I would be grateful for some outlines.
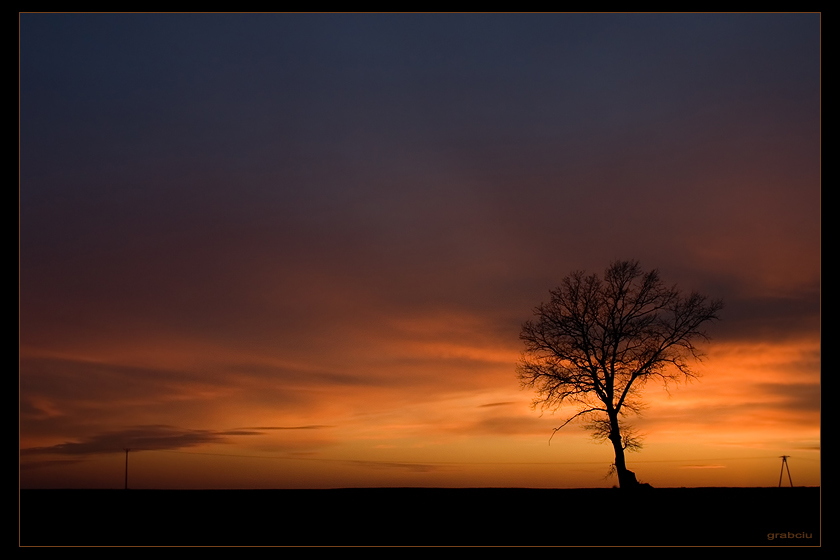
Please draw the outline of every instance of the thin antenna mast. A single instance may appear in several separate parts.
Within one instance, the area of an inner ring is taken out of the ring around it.
[[[131,448],[124,448],[125,452],[125,484],[124,489],[127,490],[128,488],[128,456],[130,449]]]
[[[789,466],[786,459],[790,456],[783,455],[781,456],[782,462],[781,470],[780,474],[779,487],[781,487],[782,481],[782,477],[784,473],[785,469],[787,469],[788,476],[790,485],[790,487],[794,487],[793,486],[789,469]]]

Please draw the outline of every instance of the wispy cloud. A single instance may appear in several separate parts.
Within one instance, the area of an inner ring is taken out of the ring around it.
[[[381,470],[392,470],[422,473],[433,472],[445,470],[450,470],[454,468],[452,465],[434,464],[429,463],[409,462],[379,461],[369,461],[359,460],[357,461],[345,461],[346,463],[367,468]]]
[[[118,452],[128,448],[134,451],[149,450],[174,450],[212,443],[223,443],[231,436],[249,436],[262,435],[264,430],[279,429],[284,428],[257,428],[219,431],[203,430],[187,430],[165,425],[149,425],[129,428],[124,430],[102,433],[74,442],[67,442],[51,446],[26,448],[21,450],[21,455],[32,455],[51,454],[79,456]]]
[[[83,462],[83,459],[64,459],[60,460],[30,460],[19,463],[21,471],[30,471],[47,468],[69,466]]]
[[[286,430],[315,430],[335,427],[328,425],[305,425],[303,426],[266,426],[252,427],[240,428],[243,430],[256,430],[263,431]]]

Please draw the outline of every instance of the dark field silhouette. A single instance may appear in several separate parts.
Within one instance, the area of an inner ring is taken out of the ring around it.
[[[820,542],[820,488],[668,488],[631,491],[614,489],[461,489],[381,488],[371,489],[301,490],[21,490],[20,495],[20,545],[25,546],[75,545],[292,546],[666,546],[818,546]]]

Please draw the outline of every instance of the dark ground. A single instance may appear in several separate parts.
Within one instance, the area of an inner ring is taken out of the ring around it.
[[[610,489],[456,489],[386,488],[381,489],[172,491],[168,490],[20,490],[20,546],[216,546],[620,546],[820,546],[820,488],[711,488],[649,489],[632,492]]]

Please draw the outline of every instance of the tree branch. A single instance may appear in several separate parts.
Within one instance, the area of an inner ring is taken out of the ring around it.
[[[578,412],[568,419],[560,426],[553,429],[552,434],[549,439],[549,446],[553,436],[556,432],[560,430],[568,424],[580,416],[593,412],[607,412],[604,408],[592,407]]]

